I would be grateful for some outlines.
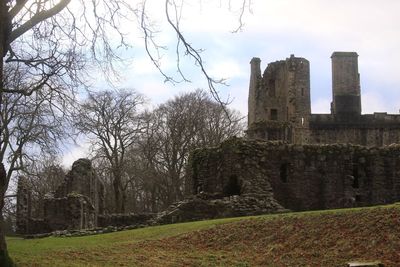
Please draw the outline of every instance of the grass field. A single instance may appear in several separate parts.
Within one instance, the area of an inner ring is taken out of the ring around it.
[[[19,266],[344,266],[347,262],[357,260],[379,260],[387,266],[400,266],[400,204],[366,208],[292,213],[205,221],[159,226],[92,236],[67,238],[49,238],[26,240],[15,238],[8,238],[9,253]]]

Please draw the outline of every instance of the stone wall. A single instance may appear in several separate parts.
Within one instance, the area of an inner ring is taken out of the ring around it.
[[[78,194],[74,193],[61,198],[49,198],[45,199],[44,208],[45,209],[44,216],[44,220],[50,230],[52,231],[56,230],[87,229],[97,226],[97,220],[94,208],[89,198],[85,196]]]
[[[74,162],[71,169],[67,174],[62,184],[59,186],[54,195],[55,198],[61,198],[66,196],[71,193],[75,193],[87,196],[90,200],[95,209],[95,212],[100,214],[103,213],[104,205],[104,194],[103,192],[104,188],[101,182],[97,178],[94,169],[92,168],[91,161],[85,158],[81,158]]]
[[[145,213],[147,214],[111,214],[99,215],[98,218],[98,227],[116,226],[117,227],[123,226],[142,225],[146,225],[151,220],[155,217],[155,214],[149,213]]]
[[[73,163],[72,168],[65,177],[63,182],[54,193],[49,192],[44,200],[43,218],[32,218],[30,192],[26,179],[20,178],[18,183],[17,198],[17,232],[20,234],[31,234],[44,233],[59,230],[76,230],[92,228],[97,226],[97,216],[103,212],[104,200],[103,186],[96,176],[89,159],[79,159]]]
[[[29,227],[26,231],[21,234],[36,234],[47,233],[51,231],[51,230],[48,225],[45,221],[44,219],[30,218],[29,219],[29,224],[28,222]]]
[[[356,117],[338,119],[334,116],[329,114],[312,114],[310,122],[310,143],[321,143],[325,144],[334,143],[349,143],[367,146],[386,146],[395,143],[400,143],[400,115],[396,115],[384,113],[376,113],[372,114],[367,114]]]
[[[253,196],[260,199],[266,198],[274,199],[285,208],[297,211],[362,206],[390,203],[400,200],[400,146],[396,145],[383,148],[369,148],[351,145],[299,145],[239,139],[234,138],[215,148],[196,150],[191,157],[189,191],[195,195],[201,192],[224,197],[235,195],[240,197]]]
[[[154,224],[163,224],[211,219],[243,216],[258,215],[263,214],[284,212],[289,210],[284,208],[269,194],[252,194],[240,195],[222,196],[222,194],[208,194],[204,192],[199,193],[199,194],[185,198],[184,200],[173,204],[169,208],[164,211],[159,213],[153,220]]]

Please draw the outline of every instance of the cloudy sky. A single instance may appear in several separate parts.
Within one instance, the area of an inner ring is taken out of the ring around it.
[[[244,27],[241,33],[231,33],[237,26],[238,11],[242,0],[186,0],[182,10],[181,28],[187,39],[195,48],[204,49],[202,55],[208,71],[216,78],[227,78],[228,87],[218,87],[221,97],[233,99],[231,107],[239,110],[246,116],[250,61],[252,57],[260,57],[263,71],[269,62],[287,58],[291,54],[308,59],[310,63],[312,113],[329,113],[331,98],[331,64],[330,57],[333,51],[356,51],[359,55],[359,70],[361,79],[362,113],[371,113],[375,111],[393,113],[399,113],[400,105],[400,0],[253,0],[243,16]],[[175,85],[165,83],[144,52],[142,39],[133,19],[132,25],[124,24],[124,31],[130,33],[129,38],[133,45],[132,50],[123,51],[122,55],[132,58],[132,62],[121,70],[120,87],[133,88],[147,96],[152,104],[156,105],[184,91],[207,88],[205,80],[189,58],[182,58],[184,70],[192,82]],[[148,0],[149,14],[158,25],[159,33],[158,40],[170,49],[164,53],[161,63],[164,70],[171,74],[176,74],[175,41],[174,35],[166,26],[164,11],[157,0]],[[64,165],[70,165],[74,159],[84,155],[85,145],[71,149],[65,154]],[[94,86],[100,88],[106,86],[101,82],[94,82]]]

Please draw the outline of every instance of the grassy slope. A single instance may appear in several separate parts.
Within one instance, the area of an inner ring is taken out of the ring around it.
[[[388,266],[400,266],[400,204],[379,207],[297,213],[206,221],[153,227],[94,236],[71,238],[49,238],[32,240],[12,239],[8,241],[10,254],[20,266],[216,266],[345,266],[346,262],[353,260],[380,260]]]

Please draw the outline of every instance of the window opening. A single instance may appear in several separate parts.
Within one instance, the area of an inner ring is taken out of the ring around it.
[[[288,179],[288,165],[289,164],[285,163],[281,165],[280,170],[280,178],[283,183],[287,183]]]
[[[224,188],[223,192],[225,196],[227,196],[240,195],[241,191],[241,188],[238,182],[237,176],[235,175],[231,175],[233,176],[230,176],[227,183]]]
[[[270,116],[271,120],[277,120],[278,118],[278,114],[277,109],[271,109],[270,112]]]

